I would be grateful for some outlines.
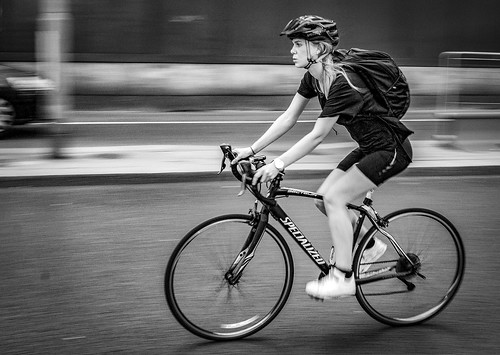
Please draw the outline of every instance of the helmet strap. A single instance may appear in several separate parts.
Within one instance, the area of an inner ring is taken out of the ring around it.
[[[310,42],[306,40],[306,48],[308,64],[304,67],[307,71],[312,65],[317,63],[317,60],[313,60],[310,53]]]

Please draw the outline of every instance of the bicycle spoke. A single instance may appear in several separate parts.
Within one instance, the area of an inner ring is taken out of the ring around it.
[[[374,318],[382,322],[393,325],[404,325],[422,322],[434,316],[446,307],[457,291],[463,276],[465,257],[462,243],[456,229],[442,216],[432,211],[420,209],[409,209],[393,213],[387,217],[389,224],[387,231],[392,235],[411,261],[398,254],[392,245],[383,235],[373,228],[360,244],[355,260],[358,264],[369,237],[376,237],[388,244],[387,250],[381,258],[365,273],[357,273],[357,298],[364,309]],[[396,258],[396,272],[381,272],[377,274],[380,264],[386,263],[391,264]]]

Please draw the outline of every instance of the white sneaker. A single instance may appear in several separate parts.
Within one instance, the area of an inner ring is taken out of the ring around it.
[[[375,241],[374,245],[370,248],[365,250],[361,259],[360,272],[361,273],[367,272],[373,262],[377,261],[385,252],[388,246],[378,238],[374,237],[374,241]]]
[[[345,274],[336,268],[334,266],[328,275],[319,280],[310,281],[306,285],[306,293],[310,296],[319,299],[330,299],[340,297],[355,295],[355,281],[353,275],[349,278],[345,278]]]

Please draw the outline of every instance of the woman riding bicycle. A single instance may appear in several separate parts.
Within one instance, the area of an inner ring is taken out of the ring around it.
[[[323,201],[317,200],[315,205],[327,216],[335,252],[333,270],[326,277],[306,283],[306,291],[310,296],[321,299],[325,299],[355,294],[355,284],[351,269],[352,261],[353,225],[356,220],[355,215],[346,209],[346,205],[405,169],[411,162],[411,145],[405,135],[391,129],[373,116],[381,113],[372,111],[373,96],[359,76],[354,72],[340,65],[334,52],[339,42],[339,36],[335,22],[321,17],[308,15],[299,17],[290,21],[281,33],[291,39],[293,45],[291,51],[294,66],[307,70],[291,103],[285,112],[279,116],[267,131],[249,147],[234,149],[238,155],[233,164],[262,150],[279,138],[293,127],[311,98],[318,96],[322,110],[312,130],[288,150],[269,164],[259,169],[253,179],[253,184],[272,180],[277,174],[315,149],[327,136],[332,130],[335,123],[345,126],[351,136],[360,145],[344,158],[325,180],[317,191],[324,196]],[[374,239],[371,246],[362,257],[368,262],[373,262],[384,254],[387,246],[380,239]]]

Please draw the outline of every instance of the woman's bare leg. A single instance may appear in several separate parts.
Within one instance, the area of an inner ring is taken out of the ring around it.
[[[323,192],[324,200],[323,199],[324,209],[327,216],[332,237],[332,241],[336,251],[336,265],[339,269],[348,271],[351,270],[352,260],[353,227],[351,213],[346,209],[346,204],[354,200],[368,191],[374,188],[375,184],[370,180],[355,166],[354,166],[345,173],[337,169],[333,171],[323,184],[318,191]]]

